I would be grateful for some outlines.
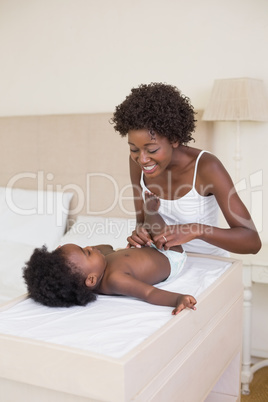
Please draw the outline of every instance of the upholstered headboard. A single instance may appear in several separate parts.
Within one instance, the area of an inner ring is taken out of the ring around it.
[[[123,217],[134,217],[134,211],[129,174],[129,149],[126,138],[122,138],[114,129],[109,121],[113,113],[101,113],[99,114],[91,114],[7,117],[0,117],[0,186],[4,186],[28,189],[35,189],[61,191],[73,191],[74,195],[71,206],[71,221],[77,214],[84,214]],[[195,136],[196,142],[192,144],[194,147],[211,150],[211,124],[199,120],[203,112],[198,112],[197,117],[198,121]]]

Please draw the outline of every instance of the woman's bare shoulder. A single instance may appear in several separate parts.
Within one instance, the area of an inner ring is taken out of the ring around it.
[[[218,188],[230,190],[233,186],[232,180],[229,174],[225,168],[222,162],[213,154],[208,152],[204,152],[201,156],[199,160],[197,172],[196,186],[199,190],[201,195],[215,194]]]
[[[220,172],[220,171],[224,172],[228,173],[227,172],[223,164],[217,156],[216,156],[212,153],[208,152],[204,152],[201,156],[198,163],[198,172],[201,174],[207,174],[209,173],[210,175],[216,173],[216,174]]]

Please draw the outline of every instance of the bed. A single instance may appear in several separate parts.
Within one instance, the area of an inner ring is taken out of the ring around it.
[[[38,212],[38,205],[19,208],[33,212],[25,220],[42,218],[33,228],[49,221],[42,216],[52,214],[51,225],[43,235],[27,241],[27,231],[17,232],[25,223],[14,223],[18,217],[15,212],[12,235],[2,232],[1,245],[1,289],[12,289],[2,300],[0,316],[0,399],[7,401],[21,400],[34,401],[116,401],[236,401],[240,401],[240,369],[242,334],[242,308],[243,294],[241,262],[233,259],[190,254],[178,282],[158,285],[171,290],[194,294],[198,300],[197,311],[185,310],[175,317],[171,316],[171,308],[155,306],[130,298],[101,296],[91,305],[66,309],[49,309],[28,299],[21,280],[21,267],[32,251],[41,242],[49,242],[49,247],[71,242],[81,245],[109,243],[116,248],[125,246],[126,234],[130,232],[135,222],[128,173],[127,147],[125,141],[115,134],[109,123],[110,113],[97,115],[15,117],[0,119],[1,139],[5,144],[5,150],[0,146],[4,168],[0,175],[2,191],[32,191],[37,199],[42,191],[46,200],[50,191],[57,204],[50,201],[45,205],[55,206]],[[196,146],[209,149],[209,127],[199,124],[197,131],[201,137]],[[11,152],[20,135],[25,136],[28,147],[22,143],[23,158]],[[13,264],[7,265],[9,256],[14,254]],[[21,195],[13,205],[18,207]],[[5,282],[12,274],[14,280]],[[104,143],[110,143],[108,150]]]
[[[0,268],[0,304],[8,301],[25,292],[26,288],[21,275],[21,269],[25,261],[28,260],[35,247],[40,247],[45,243],[50,250],[56,247],[65,231],[68,217],[69,206],[73,195],[71,192],[64,192],[28,190],[17,188],[11,188],[0,187],[0,259],[1,263]]]

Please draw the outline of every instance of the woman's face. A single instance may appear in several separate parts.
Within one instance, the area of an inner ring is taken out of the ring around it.
[[[178,147],[178,143],[170,143],[166,137],[158,135],[157,133],[150,133],[150,131],[146,129],[142,129],[138,130],[130,130],[128,134],[128,141],[130,148],[130,153],[132,160],[138,164],[141,168],[145,176],[149,177],[153,177],[157,176],[165,170],[169,166],[172,161],[174,149]]]

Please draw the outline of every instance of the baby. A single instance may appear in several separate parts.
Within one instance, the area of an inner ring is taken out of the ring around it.
[[[159,289],[153,285],[174,277],[180,272],[187,256],[180,246],[173,250],[158,250],[154,244],[139,248],[128,248],[114,251],[111,245],[90,246],[82,248],[74,244],[66,244],[49,253],[44,245],[42,249],[36,249],[23,270],[23,276],[27,285],[29,296],[36,301],[48,306],[57,307],[68,307],[74,305],[84,305],[95,300],[97,294],[131,296],[153,304],[174,307],[172,314],[177,314],[186,307],[195,310],[196,299],[192,296],[180,294]],[[152,232],[165,224],[157,212],[159,201],[153,194],[147,192],[144,211],[146,220]]]

